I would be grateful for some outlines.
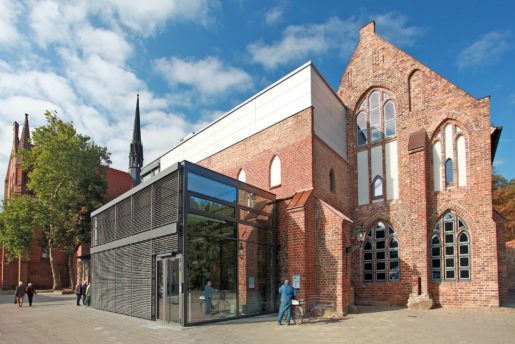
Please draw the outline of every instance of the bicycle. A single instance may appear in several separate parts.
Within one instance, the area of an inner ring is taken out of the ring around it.
[[[296,325],[301,325],[303,321],[304,315],[304,310],[302,306],[306,302],[303,300],[294,300],[296,299],[292,300],[292,316],[293,320]]]

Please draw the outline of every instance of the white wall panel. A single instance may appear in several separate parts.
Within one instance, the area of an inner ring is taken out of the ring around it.
[[[382,146],[380,145],[376,146],[371,149],[371,177],[372,181],[377,175],[383,177],[382,150]]]
[[[358,152],[357,156],[358,168],[358,205],[369,204],[369,187],[368,164],[368,150]]]
[[[312,66],[309,62],[234,109],[230,111],[224,116],[175,147],[160,158],[161,171],[175,163],[183,160],[187,160],[195,163],[206,158],[243,140],[311,106],[311,72]]]
[[[456,150],[457,148],[457,163],[458,181],[458,185],[461,186],[465,186],[467,183],[466,159],[466,150],[465,139],[463,136],[459,136],[456,143],[457,145]]]
[[[311,71],[312,87],[312,101],[314,108],[314,128],[315,134],[327,144],[344,159],[347,160],[346,127],[346,114],[345,109],[332,90],[324,81],[317,71],[313,68]]]
[[[398,156],[398,152],[397,141],[392,141],[385,144],[385,156],[386,178],[386,192],[388,200],[395,199],[399,199],[399,189]]]
[[[440,191],[441,189],[442,178],[441,171],[442,165],[441,148],[441,144],[440,142],[436,142],[433,146],[433,165],[434,187],[434,191]]]

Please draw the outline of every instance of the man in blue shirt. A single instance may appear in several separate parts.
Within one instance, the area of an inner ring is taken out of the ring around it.
[[[212,283],[210,280],[208,280],[204,290],[205,308],[205,313],[206,315],[210,315],[212,310],[212,296],[213,292]]]
[[[279,293],[281,297],[281,302],[278,319],[278,325],[281,325],[282,319],[287,310],[287,319],[286,324],[289,325],[290,323],[292,312],[292,301],[296,293],[294,288],[289,285],[288,279],[285,279],[284,283],[279,289]]]

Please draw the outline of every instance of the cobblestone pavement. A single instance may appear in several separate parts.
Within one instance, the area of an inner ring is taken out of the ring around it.
[[[406,309],[383,309],[365,308],[361,314],[351,315],[342,320],[324,321],[311,320],[299,326],[276,326],[273,316],[258,317],[229,322],[186,328],[173,325],[164,326],[151,321],[147,321],[93,309],[84,306],[78,307],[74,304],[75,296],[58,296],[38,294],[35,298],[33,307],[29,308],[27,302],[21,309],[13,304],[13,296],[4,295],[0,297],[0,344],[51,343],[71,343],[75,344],[88,343],[100,344],[107,343],[261,343],[404,343],[515,343],[515,308],[487,309],[439,309],[423,312],[410,311]]]

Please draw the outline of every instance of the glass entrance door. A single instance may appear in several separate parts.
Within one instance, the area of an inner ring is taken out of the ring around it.
[[[182,302],[181,293],[181,256],[175,257],[158,257],[156,260],[156,312],[156,319],[165,322],[181,322],[181,306]]]

